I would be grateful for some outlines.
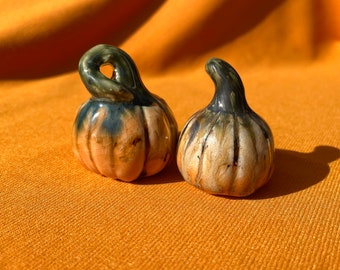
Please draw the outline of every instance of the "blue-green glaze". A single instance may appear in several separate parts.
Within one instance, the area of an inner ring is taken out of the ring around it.
[[[234,68],[223,60],[216,58],[212,58],[207,62],[206,67],[206,72],[209,74],[215,85],[215,94],[212,100],[208,106],[208,109],[215,112],[219,112],[221,111],[234,114],[244,114],[250,111],[250,107],[249,107],[245,97],[245,93],[243,84],[238,74]]]
[[[267,123],[250,108],[246,100],[244,87],[240,77],[233,67],[222,59],[212,58],[206,63],[206,70],[215,84],[215,93],[210,103],[203,109],[193,114],[184,126],[179,138],[177,153],[177,164],[184,179],[189,183],[209,193],[216,194],[242,197],[250,194],[268,181],[273,171],[274,143],[271,131]]]
[[[83,104],[76,117],[75,124],[75,129],[79,132],[86,127],[84,127],[84,122],[88,121],[89,114],[92,123],[96,125],[96,116],[104,106],[108,112],[108,114],[104,121],[102,125],[102,129],[109,134],[116,134],[120,132],[122,128],[123,124],[121,117],[123,117],[126,110],[132,111],[134,107],[132,104],[117,103],[113,103],[105,100],[98,101],[91,99]]]
[[[84,54],[80,60],[78,69],[81,79],[94,98],[106,98],[112,101],[127,102],[139,105],[147,106],[156,101],[154,97],[143,84],[136,66],[134,62],[128,54],[119,48],[113,46],[101,44],[94,47]],[[112,74],[112,78],[108,78],[100,72],[100,67],[104,64],[111,64],[114,68],[114,74]]]
[[[79,160],[90,170],[100,174],[124,181],[132,181],[142,176],[155,174],[163,168],[174,154],[177,140],[177,124],[170,109],[164,100],[153,94],[144,86],[136,66],[130,56],[122,50],[113,46],[101,44],[92,48],[84,54],[79,63],[79,74],[84,84],[92,97],[79,108],[74,124],[74,151]],[[111,64],[115,69],[110,79],[101,73],[100,68],[104,64]]]

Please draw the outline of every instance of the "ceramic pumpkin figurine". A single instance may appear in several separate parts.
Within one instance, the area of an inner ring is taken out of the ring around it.
[[[194,114],[186,123],[179,137],[177,153],[177,164],[184,179],[189,183],[209,193],[214,194],[243,197],[251,194],[267,182],[273,171],[274,146],[272,133],[266,122],[251,109],[247,103],[242,82],[236,71],[227,63],[221,59],[213,58],[206,63],[206,70],[214,82],[215,86],[215,95],[208,106]]]
[[[105,176],[124,181],[133,181],[140,177],[153,175],[161,171],[166,165],[174,154],[177,140],[177,124],[170,109],[164,100],[149,92],[143,84],[136,67],[130,56],[120,49],[109,45],[97,45],[85,53],[80,60],[79,67],[80,76],[87,89],[91,93],[92,97],[80,107],[74,123],[73,134],[74,141],[73,146],[75,155],[87,169]],[[104,64],[111,64],[114,69],[111,79],[101,73],[100,68]]]

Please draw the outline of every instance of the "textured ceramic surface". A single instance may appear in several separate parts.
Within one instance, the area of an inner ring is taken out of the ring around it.
[[[79,63],[79,72],[83,82],[92,96],[89,100],[80,107],[74,123],[74,150],[75,154],[84,166],[93,172],[124,181],[133,181],[140,177],[153,175],[161,171],[166,165],[174,154],[177,140],[177,125],[172,113],[165,101],[148,91],[141,81],[138,71],[132,59],[121,49],[108,45],[97,45],[84,54]],[[114,68],[112,77],[108,78],[101,73],[100,68],[104,64],[111,64]]]
[[[274,145],[272,133],[265,121],[252,110],[247,103],[242,82],[236,71],[227,63],[220,59],[214,58],[207,61],[206,70],[214,82],[216,88],[214,97],[208,106],[194,114],[186,123],[180,135],[177,152],[177,164],[182,175],[187,182],[209,193],[241,197],[249,195],[268,181],[273,171]]]

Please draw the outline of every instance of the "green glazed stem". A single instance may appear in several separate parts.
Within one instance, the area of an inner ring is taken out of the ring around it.
[[[112,101],[123,102],[128,102],[140,105],[150,105],[154,100],[150,93],[143,84],[140,78],[139,73],[135,64],[129,55],[122,50],[116,47],[110,45],[100,44],[87,51],[80,60],[78,69],[82,80],[88,90],[94,98],[101,98],[108,99]],[[112,78],[107,78],[105,75],[101,73],[100,68],[104,64],[110,64],[113,66],[114,70]]]
[[[211,111],[218,112],[222,111],[233,114],[241,114],[251,111],[246,101],[244,87],[240,77],[233,67],[229,64],[221,59],[215,58],[211,58],[206,65],[206,71],[212,79],[215,85],[215,94],[212,100],[208,106]]]

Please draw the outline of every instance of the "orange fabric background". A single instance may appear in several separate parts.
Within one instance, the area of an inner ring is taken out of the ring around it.
[[[340,5],[338,0],[182,1],[125,1],[93,0],[71,1],[14,0],[1,2],[0,19],[0,206],[0,269],[249,269],[337,269],[340,264],[340,149],[339,125],[340,85]],[[181,128],[190,115],[206,105],[212,97],[214,86],[204,69],[205,61],[212,56],[225,59],[238,70],[245,86],[248,103],[270,124],[276,143],[276,167],[272,178],[267,185],[248,198],[236,199],[209,195],[185,183],[173,163],[159,174],[133,183],[123,183],[99,176],[84,169],[73,156],[71,145],[72,125],[78,106],[90,97],[76,71],[79,58],[88,49],[98,43],[106,43],[121,47],[135,60],[145,84],[150,91],[163,97],[171,107]]]

